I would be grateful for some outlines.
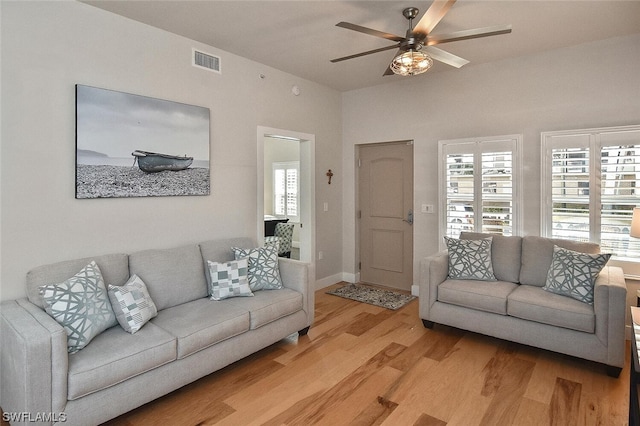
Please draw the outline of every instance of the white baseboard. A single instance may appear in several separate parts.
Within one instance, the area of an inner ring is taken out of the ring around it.
[[[315,289],[316,291],[321,289],[346,280],[342,279],[344,274],[340,273],[327,277],[323,278],[319,280],[316,280],[315,285]]]
[[[360,277],[360,273],[350,273],[342,272],[334,275],[317,280],[315,284],[315,289],[318,290],[340,282],[355,283],[359,282]]]
[[[360,274],[358,273],[348,273],[344,272],[340,275],[342,275],[342,281],[348,282],[351,283],[356,283],[360,282]]]
[[[418,297],[419,295],[419,286],[417,285],[412,285],[411,288],[411,294],[414,296]]]

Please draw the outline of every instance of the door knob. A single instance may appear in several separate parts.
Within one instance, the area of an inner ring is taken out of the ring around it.
[[[412,225],[414,220],[413,215],[413,210],[411,209],[410,208],[407,214],[407,219],[403,219],[403,221],[408,223],[411,225]]]

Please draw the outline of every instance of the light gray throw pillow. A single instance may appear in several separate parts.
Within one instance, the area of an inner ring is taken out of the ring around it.
[[[542,289],[558,294],[564,295],[592,305],[594,300],[594,291],[595,281],[598,275],[609,259],[612,254],[586,254],[562,248],[558,246],[554,245],[553,257],[552,262],[547,275],[546,285]]]
[[[283,288],[279,271],[278,254],[278,247],[275,245],[269,245],[264,247],[247,249],[232,247],[236,260],[244,258],[248,258],[248,274],[249,284],[252,291],[256,291],[264,289],[270,290]]]
[[[46,312],[62,325],[67,334],[68,353],[75,353],[82,349],[95,337],[105,330],[117,324],[117,321],[110,302],[101,272],[95,261],[92,261],[74,276],[59,284],[44,285],[40,287],[40,293],[44,300]]]
[[[463,240],[446,237],[444,237],[447,246],[449,257],[449,278],[454,279],[467,279],[487,281],[497,281],[492,268],[491,249],[492,237],[476,240]]]
[[[244,296],[251,297],[253,294],[249,286],[248,273],[248,260],[245,258],[242,259],[223,263],[207,261],[210,276],[209,299],[217,301],[233,297]]]
[[[109,285],[108,290],[108,295],[118,322],[123,329],[129,333],[133,334],[142,328],[142,326],[157,315],[157,308],[150,296],[146,286],[140,277],[134,274],[123,286],[117,286]]]

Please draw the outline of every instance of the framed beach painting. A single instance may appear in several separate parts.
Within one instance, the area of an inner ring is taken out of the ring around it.
[[[208,108],[76,84],[76,199],[128,197],[205,195],[210,194],[210,173],[209,166],[210,112]]]

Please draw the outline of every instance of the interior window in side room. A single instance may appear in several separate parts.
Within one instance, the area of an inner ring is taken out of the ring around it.
[[[287,217],[293,222],[299,222],[299,218],[300,214],[299,209],[299,161],[293,161],[291,162],[277,162],[273,163],[273,191],[274,197],[273,201],[274,205],[274,214],[279,217]]]

